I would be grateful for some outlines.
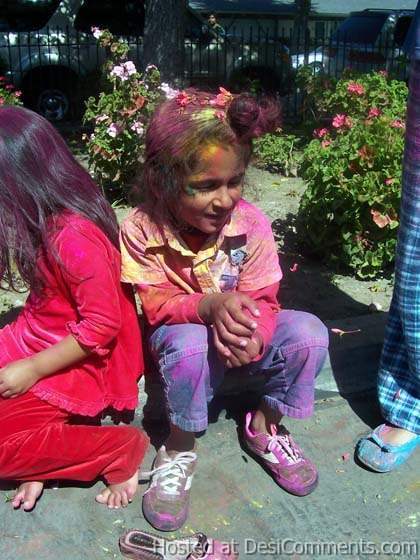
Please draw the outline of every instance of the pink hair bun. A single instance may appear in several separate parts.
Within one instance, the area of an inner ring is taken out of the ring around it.
[[[227,118],[231,127],[236,134],[239,142],[246,142],[254,138],[257,138],[264,134],[275,131],[281,124],[281,107],[279,101],[272,97],[265,97],[259,98],[247,93],[236,95],[229,106],[227,113]]]

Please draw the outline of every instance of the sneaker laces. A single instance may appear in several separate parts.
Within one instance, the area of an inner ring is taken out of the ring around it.
[[[162,464],[154,468],[150,471],[141,472],[139,476],[143,479],[152,479],[152,484],[146,493],[160,481],[160,485],[165,493],[173,496],[180,495],[179,488],[182,484],[181,479],[185,479],[187,476],[187,470],[190,464],[195,461],[197,457],[196,453],[190,452],[178,453],[174,458],[164,458]]]
[[[303,458],[302,454],[288,433],[280,433],[282,434],[275,433],[267,436],[269,441],[267,446],[267,450],[271,452],[277,451],[285,455],[289,463],[294,464],[299,463]]]

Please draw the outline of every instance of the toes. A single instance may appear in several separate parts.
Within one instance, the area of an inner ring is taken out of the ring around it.
[[[96,496],[95,499],[98,503],[105,504],[109,503],[108,502],[109,497],[111,493],[111,491],[107,488],[106,488]]]
[[[110,496],[108,500],[108,506],[109,508],[118,509],[121,507],[121,495],[119,491],[112,491]]]
[[[126,493],[129,503],[131,503],[137,491],[138,486],[136,485],[135,487],[131,488],[130,487],[126,489]]]
[[[121,503],[122,507],[127,507],[129,503],[129,499],[126,491],[124,490],[122,490],[121,493]]]
[[[26,491],[26,493],[23,505],[23,509],[26,511],[33,509],[34,506],[39,495],[39,493],[37,488],[30,486]]]
[[[18,491],[13,498],[11,502],[12,505],[14,509],[19,509],[22,504],[24,501],[24,491]]]

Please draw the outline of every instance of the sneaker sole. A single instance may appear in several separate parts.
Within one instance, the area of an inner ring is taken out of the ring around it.
[[[284,490],[293,495],[301,497],[305,496],[313,492],[318,485],[319,481],[318,472],[315,480],[309,486],[305,487],[303,491],[297,491],[288,487],[287,484],[282,484],[276,477],[276,476],[266,464],[262,458],[252,450],[247,445],[246,441],[244,441],[244,446],[248,454],[267,472],[277,485],[281,487]]]

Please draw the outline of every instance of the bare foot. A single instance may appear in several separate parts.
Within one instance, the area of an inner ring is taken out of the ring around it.
[[[38,481],[31,481],[22,483],[17,490],[12,500],[12,505],[15,509],[19,509],[23,504],[23,508],[25,511],[29,511],[34,508],[37,501],[41,495],[44,487],[43,483]]]
[[[111,484],[96,496],[96,501],[107,506],[112,509],[112,508],[117,509],[121,507],[127,507],[137,491],[138,487],[138,472],[136,471],[134,475],[130,479],[125,482],[117,484]]]
[[[393,426],[389,426],[387,425],[385,429],[382,429],[381,434],[381,439],[386,443],[393,445],[400,445],[404,444],[408,442],[416,436],[416,434],[407,430]]]

